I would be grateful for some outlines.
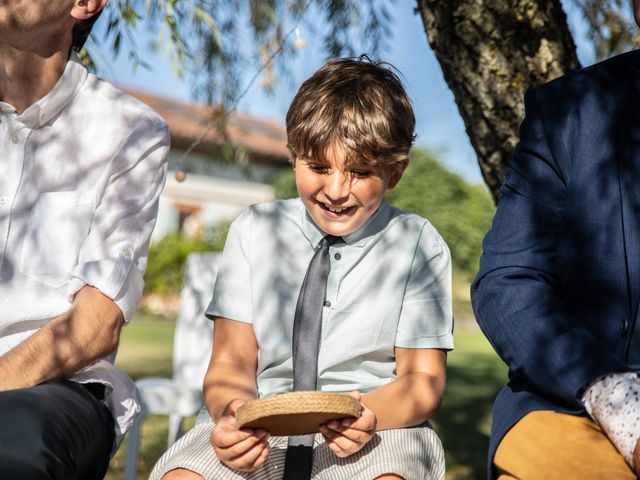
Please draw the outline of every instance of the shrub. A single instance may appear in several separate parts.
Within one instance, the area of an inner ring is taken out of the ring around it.
[[[144,294],[155,293],[161,295],[165,295],[179,292],[182,284],[185,263],[189,254],[194,252],[217,251],[222,251],[228,230],[230,224],[226,223],[210,229],[201,237],[187,237],[179,233],[173,233],[150,245],[148,257],[148,263],[145,275]]]

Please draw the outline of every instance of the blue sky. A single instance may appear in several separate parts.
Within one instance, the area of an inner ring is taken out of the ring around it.
[[[388,42],[388,48],[380,57],[394,65],[402,72],[416,112],[416,144],[433,150],[448,168],[460,174],[470,182],[482,183],[481,177],[475,154],[470,144],[451,92],[444,81],[439,65],[429,47],[420,18],[413,11],[415,3],[410,0],[398,0],[390,8],[393,15],[392,37]],[[286,112],[297,85],[307,78],[322,65],[324,59],[319,40],[312,32],[301,31],[307,42],[307,47],[299,52],[297,57],[291,61],[292,81],[280,82],[273,95],[267,95],[262,90],[258,79],[239,103],[239,110],[283,124]],[[168,97],[186,100],[191,99],[191,90],[187,80],[178,78],[172,70],[169,60],[163,55],[147,52],[144,59],[152,69],[133,68],[131,61],[124,55],[111,59],[102,57],[99,61],[104,66],[100,72],[103,77],[118,84]],[[584,25],[572,4],[565,0],[564,4],[578,49],[578,54],[584,66],[593,62],[593,51],[585,35]],[[148,44],[151,39],[148,32],[141,28],[136,31],[138,45]],[[255,71],[248,72],[243,80],[241,89],[247,84]]]

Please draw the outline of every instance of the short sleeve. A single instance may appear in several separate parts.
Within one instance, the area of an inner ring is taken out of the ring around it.
[[[432,226],[428,222],[422,227],[415,251],[404,295],[396,336],[395,346],[403,348],[435,348],[449,350],[453,349],[453,328],[451,282],[451,260],[448,247]]]
[[[222,317],[247,323],[252,323],[253,316],[252,305],[251,275],[250,260],[250,242],[252,211],[250,207],[242,213],[231,225],[226,240],[221,262],[216,279],[212,299],[205,314],[209,318]]]
[[[92,285],[114,301],[122,311],[126,323],[133,317],[143,291],[143,275],[146,268],[148,244],[156,221],[159,197],[165,181],[169,146],[169,137],[167,125],[159,120],[153,123],[141,121],[122,142],[114,160],[117,166],[106,181],[103,193],[97,204],[88,235],[81,247],[77,263],[71,272],[66,292],[70,300],[84,285]]]

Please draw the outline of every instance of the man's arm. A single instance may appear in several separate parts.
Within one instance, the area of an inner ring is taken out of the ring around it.
[[[502,359],[509,365],[512,376],[524,378],[542,392],[577,406],[581,405],[580,391],[599,375],[625,370],[626,366],[601,346],[601,342],[586,328],[581,319],[569,315],[559,294],[559,283],[555,261],[558,230],[563,219],[567,189],[566,171],[555,155],[570,157],[570,152],[563,149],[564,142],[557,142],[554,149],[550,147],[547,132],[559,132],[566,136],[564,121],[554,117],[554,125],[545,125],[539,106],[552,104],[556,99],[546,97],[538,101],[539,91],[534,90],[525,97],[526,116],[520,131],[520,141],[515,152],[511,170],[501,191],[500,200],[492,228],[484,240],[480,271],[472,286],[472,301],[478,323]]]
[[[69,377],[79,370],[95,361],[108,355],[116,349],[123,320],[122,312],[114,302],[91,286],[86,286],[77,292],[70,310],[47,324],[23,342],[0,357],[0,391],[33,386],[46,380]]]

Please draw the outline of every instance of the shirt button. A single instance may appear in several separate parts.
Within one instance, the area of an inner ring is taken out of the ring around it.
[[[12,134],[14,135],[11,135],[10,139],[13,144],[17,144],[19,142],[19,138],[16,134]]]
[[[133,254],[130,248],[127,247],[122,250],[122,255],[127,258],[131,258],[133,255]]]
[[[0,196],[0,205],[5,205],[7,202],[7,198],[4,196]]]
[[[325,300],[324,305],[326,307],[331,307],[331,302],[327,300]]]
[[[335,260],[340,260],[341,258],[341,254],[339,253],[335,253],[334,256]]]

